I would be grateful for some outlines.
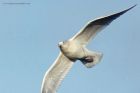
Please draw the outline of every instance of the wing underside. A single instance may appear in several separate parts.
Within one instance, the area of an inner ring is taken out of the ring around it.
[[[69,71],[72,66],[74,62],[73,62],[66,57],[61,53],[60,53],[58,57],[54,63],[46,73],[43,80],[41,93],[55,93],[61,82]]]

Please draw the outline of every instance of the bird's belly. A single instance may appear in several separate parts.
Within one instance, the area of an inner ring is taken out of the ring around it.
[[[66,50],[64,51],[64,55],[71,59],[74,59],[75,60],[83,57],[84,55],[83,49],[81,47],[75,46],[77,47],[70,47]]]

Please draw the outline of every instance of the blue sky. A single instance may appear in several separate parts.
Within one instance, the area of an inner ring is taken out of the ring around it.
[[[92,20],[98,17],[106,15],[123,10],[135,4],[139,4],[134,9],[128,12],[116,20],[109,26],[100,33],[97,36],[90,44],[88,47],[89,49],[103,52],[104,56],[100,64],[90,69],[85,68],[79,61],[76,62],[71,70],[67,76],[64,80],[57,93],[140,93],[140,72],[139,74],[140,68],[140,33],[139,28],[140,30],[139,22],[140,24],[139,16],[140,18],[140,0],[129,0],[125,1],[121,0],[112,1],[94,0],[42,0],[5,0],[1,0],[0,3],[0,93],[40,93],[40,89],[43,77],[46,71],[54,61],[59,53],[59,49],[57,45],[59,41],[67,40],[80,30],[89,20]],[[31,3],[29,4],[12,4],[14,5],[2,4],[6,2],[20,2]]]

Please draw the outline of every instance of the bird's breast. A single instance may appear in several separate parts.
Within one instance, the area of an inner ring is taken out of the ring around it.
[[[61,47],[61,50],[64,55],[71,59],[75,59],[75,60],[83,57],[84,55],[84,53],[82,49],[82,46],[74,43],[70,43],[67,45],[65,45]]]

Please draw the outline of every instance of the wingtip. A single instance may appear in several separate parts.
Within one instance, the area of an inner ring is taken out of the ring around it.
[[[136,4],[127,9],[121,12],[123,12],[124,13],[132,9],[138,5]]]
[[[135,7],[139,4],[136,4],[131,7]]]
[[[114,14],[110,16],[111,18],[111,16],[115,18],[113,19],[115,19],[120,16],[132,9],[138,5],[136,4],[120,12]]]
[[[138,5],[136,4],[131,7],[125,10],[128,11],[132,9]]]

